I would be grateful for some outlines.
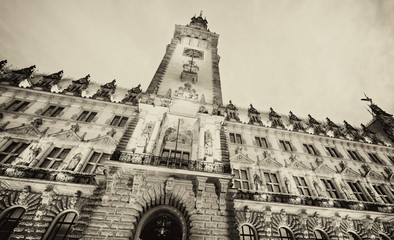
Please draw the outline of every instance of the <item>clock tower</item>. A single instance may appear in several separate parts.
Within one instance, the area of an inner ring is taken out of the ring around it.
[[[208,109],[222,105],[222,97],[219,70],[219,61],[220,57],[217,53],[217,47],[219,35],[210,31],[208,28],[206,18],[202,18],[202,11],[198,17],[194,16],[189,24],[185,26],[181,25],[176,25],[174,35],[170,44],[167,45],[166,52],[146,92],[158,96],[156,97],[165,96],[173,98],[172,110],[177,111],[176,106],[186,104],[193,109],[190,113],[196,114],[200,107],[204,106]]]

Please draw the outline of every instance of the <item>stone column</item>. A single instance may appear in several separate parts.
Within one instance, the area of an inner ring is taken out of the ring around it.
[[[278,173],[279,182],[281,187],[281,189],[286,191],[286,193],[291,194],[295,194],[293,190],[292,182],[294,182],[289,177],[287,173],[285,173],[281,170],[279,170]],[[285,181],[286,177],[288,180],[288,185],[287,187]]]
[[[340,198],[347,200],[348,200],[348,199],[343,191],[342,186],[341,188],[341,184],[337,177],[338,176],[335,176],[331,179],[334,184]]]
[[[319,197],[319,194],[313,183],[313,181],[312,177],[308,174],[306,174],[305,177],[306,184],[307,184],[311,194],[311,196],[318,197]]]
[[[370,194],[369,193],[365,186],[364,187],[365,180],[361,181],[359,179],[358,183],[359,183],[362,190],[368,200],[368,201],[373,202],[374,202],[374,200]]]
[[[4,136],[0,142],[0,148],[2,148],[9,140],[9,138],[5,137]]]

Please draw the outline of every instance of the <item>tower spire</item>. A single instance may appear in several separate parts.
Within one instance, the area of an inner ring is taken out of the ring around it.
[[[200,10],[200,17],[202,17],[203,11],[204,10]]]

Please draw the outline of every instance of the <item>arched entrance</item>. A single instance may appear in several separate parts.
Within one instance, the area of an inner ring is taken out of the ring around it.
[[[185,218],[179,210],[173,207],[167,205],[163,205],[151,209],[143,216],[138,226],[136,231],[135,240],[149,240],[153,239],[162,240],[186,240],[187,232],[187,227]]]

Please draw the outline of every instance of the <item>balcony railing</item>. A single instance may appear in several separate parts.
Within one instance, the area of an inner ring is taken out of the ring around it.
[[[114,160],[118,160],[121,162],[144,165],[157,166],[178,169],[182,169],[186,170],[203,172],[216,173],[231,173],[230,165],[229,163],[213,162],[208,162],[201,160],[187,160],[178,158],[164,157],[143,154],[139,154],[127,152],[121,152],[117,157],[115,153],[112,159]]]
[[[301,205],[322,207],[329,208],[342,208],[356,210],[372,211],[388,213],[394,213],[394,204],[386,204],[374,202],[368,202],[351,200],[337,199],[324,198],[318,197],[304,196],[288,194],[281,193],[261,192],[247,192],[239,190],[236,196],[236,199],[241,199],[257,201],[266,202],[274,202],[290,204],[297,205]]]
[[[15,165],[7,164],[0,164],[0,176],[6,176],[20,178],[36,179],[53,181],[62,182],[74,183],[85,184],[95,184],[95,174],[91,174],[75,172],[50,169],[36,168],[24,166]]]

